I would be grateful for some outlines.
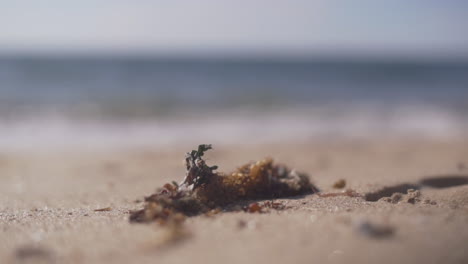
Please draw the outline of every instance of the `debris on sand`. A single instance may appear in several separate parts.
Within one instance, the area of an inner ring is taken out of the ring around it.
[[[113,209],[110,207],[104,207],[106,208],[101,208],[93,210],[96,212],[103,212],[110,211]]]
[[[247,205],[246,211],[250,213],[260,213],[262,211],[262,207],[256,202],[253,203],[248,206]]]
[[[398,193],[394,193],[389,197],[384,197],[380,199],[380,200],[391,203],[396,204],[402,200],[404,195],[405,194],[401,193],[397,192]]]
[[[463,171],[467,170],[467,166],[466,164],[462,162],[458,162],[457,164],[457,168],[459,172],[465,172]]]
[[[52,252],[45,248],[34,245],[23,245],[25,246],[18,247],[15,251],[15,255],[14,255],[16,260],[22,263],[54,263],[54,257],[52,253]]]
[[[130,222],[149,222],[156,221],[162,223],[170,222],[175,217],[180,218],[207,213],[215,209],[224,207],[242,201],[262,199],[268,199],[307,194],[318,192],[317,188],[311,183],[307,175],[289,169],[285,166],[276,164],[270,158],[247,164],[228,174],[216,172],[218,166],[208,166],[203,158],[205,151],[212,149],[211,145],[199,145],[198,149],[187,153],[185,158],[186,170],[186,177],[179,185],[175,182],[169,183],[158,189],[156,193],[146,198],[144,208],[131,213]],[[261,211],[262,207],[258,204],[251,205],[249,211]],[[269,206],[274,209],[281,207],[273,203],[262,206]]]
[[[346,180],[342,179],[340,179],[334,183],[332,187],[336,189],[343,189],[346,185]]]
[[[342,196],[353,197],[364,197],[363,195],[351,189],[347,189],[347,190],[341,192],[325,193],[318,193],[318,196],[323,198],[334,197]]]
[[[361,234],[370,238],[380,239],[382,238],[386,238],[391,236],[394,235],[394,228],[390,226],[384,225],[379,225],[371,223],[368,221],[362,221],[357,224],[357,231]]]
[[[383,201],[391,203],[396,204],[403,201],[409,203],[414,204],[422,201],[420,199],[421,194],[419,190],[409,189],[408,189],[406,194],[401,193],[397,192],[392,194],[390,197],[384,197],[380,199],[379,200],[379,201]]]
[[[427,199],[426,198],[423,202],[424,204],[437,205],[437,202],[433,200]]]
[[[409,189],[407,192],[406,198],[406,202],[413,204],[422,200],[418,199],[420,198],[421,194],[419,190]]]
[[[260,202],[254,202],[245,207],[244,206],[244,211],[251,213],[264,213],[270,211],[270,209],[279,210],[283,210],[287,208],[283,203],[279,202],[266,201],[262,203]]]

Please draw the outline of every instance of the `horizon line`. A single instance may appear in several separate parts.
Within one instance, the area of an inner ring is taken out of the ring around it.
[[[218,49],[206,50],[177,50],[123,49],[80,49],[44,50],[0,48],[0,59],[11,58],[38,58],[65,59],[69,58],[94,59],[135,59],[188,60],[243,60],[302,61],[326,60],[353,61],[436,61],[459,62],[468,62],[468,52],[453,51],[439,52],[433,52],[421,50],[417,52],[412,51],[380,50],[371,49],[367,50],[361,49],[350,49],[346,50],[342,49],[320,49],[312,51],[300,50],[225,50]]]

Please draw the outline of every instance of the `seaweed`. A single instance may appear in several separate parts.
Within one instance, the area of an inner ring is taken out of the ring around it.
[[[341,192],[323,193],[318,193],[319,197],[323,198],[336,197],[340,196],[355,197],[363,197],[363,195],[351,189],[346,189],[346,190]]]
[[[228,174],[217,172],[218,166],[208,166],[203,158],[206,151],[212,149],[212,145],[202,144],[197,149],[187,153],[185,157],[186,173],[184,180],[179,184],[175,182],[169,183],[160,188],[153,194],[145,198],[145,204],[143,209],[131,212],[130,217],[130,222],[151,222],[156,221],[163,224],[174,220],[201,214],[209,214],[213,212],[242,201],[277,198],[315,193],[319,190],[311,183],[307,175],[290,169],[283,165],[277,164],[270,158],[245,164],[233,172]],[[278,209],[283,207],[276,203],[268,202],[261,205],[251,205],[248,211],[253,212],[260,212],[263,207]]]
[[[106,208],[101,208],[93,210],[96,212],[103,212],[112,211],[112,208],[110,207],[104,207]]]
[[[280,202],[266,201],[262,203],[254,202],[243,208],[245,212],[254,213],[262,213],[267,212],[271,209],[278,210],[283,210],[289,207]]]
[[[343,189],[346,185],[346,180],[342,179],[340,179],[334,183],[332,187],[336,189]]]

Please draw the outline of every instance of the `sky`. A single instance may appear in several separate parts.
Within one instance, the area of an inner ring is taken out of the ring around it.
[[[257,54],[293,56],[306,56],[315,54],[409,56],[468,57],[468,1],[460,0],[359,0],[158,0],[58,0],[36,1],[16,0],[12,1],[0,0],[0,53],[26,53],[155,54],[223,54],[246,55]]]

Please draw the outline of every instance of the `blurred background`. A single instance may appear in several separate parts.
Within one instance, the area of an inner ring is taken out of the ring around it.
[[[134,1],[126,0],[102,1],[18,1],[0,1],[0,148],[5,149],[34,149],[69,146],[78,147],[162,145],[210,143],[243,144],[326,139],[383,137],[430,138],[444,139],[467,138],[468,126],[468,3],[460,0],[366,1],[294,0],[287,1],[265,0]]]

